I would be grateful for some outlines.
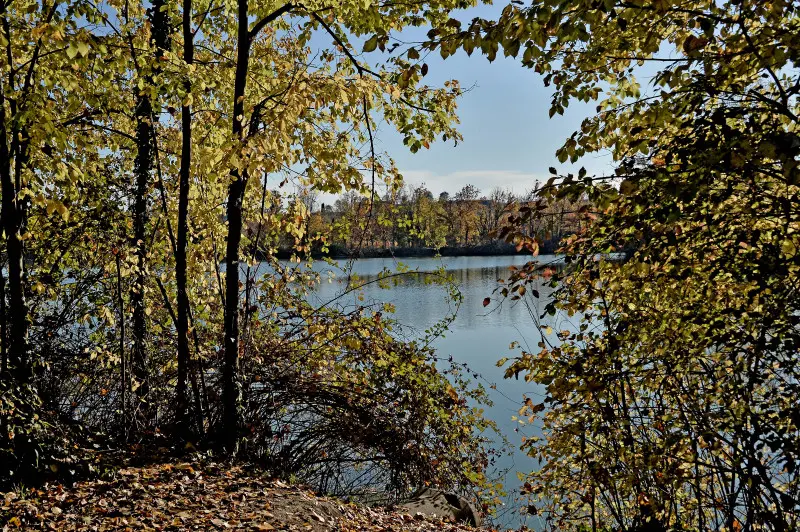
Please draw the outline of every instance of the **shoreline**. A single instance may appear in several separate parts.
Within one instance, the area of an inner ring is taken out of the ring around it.
[[[325,254],[318,250],[311,251],[311,258],[316,259],[324,258],[339,259],[364,258],[402,258],[421,257],[492,256],[530,255],[526,250],[517,251],[514,245],[501,242],[492,243],[467,246],[445,246],[440,248],[411,246],[407,247],[379,248],[365,248],[352,250],[340,245],[332,245]],[[545,242],[540,249],[541,254],[552,254],[557,247],[557,242]],[[294,254],[293,250],[281,248],[275,256],[279,259],[288,259]],[[261,259],[265,256],[260,252],[256,252],[256,257]]]

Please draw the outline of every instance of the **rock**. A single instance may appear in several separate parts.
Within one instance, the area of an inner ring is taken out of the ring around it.
[[[413,515],[420,514],[439,517],[447,519],[452,518],[456,521],[465,523],[475,527],[480,527],[480,516],[471,504],[464,498],[454,494],[428,488],[424,488],[418,491],[407,500],[398,504],[398,508],[402,511],[406,511]]]

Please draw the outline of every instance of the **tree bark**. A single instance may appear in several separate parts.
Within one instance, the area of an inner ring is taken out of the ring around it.
[[[224,313],[224,323],[225,335],[224,341],[223,390],[222,445],[229,454],[234,455],[238,450],[240,426],[240,414],[241,390],[239,380],[239,284],[239,251],[243,223],[242,214],[243,201],[248,175],[246,168],[240,172],[238,168],[233,168],[230,173],[231,177],[228,194],[227,205],[228,229],[225,260],[226,266]],[[237,0],[237,56],[234,85],[232,132],[233,136],[238,142],[238,147],[242,147],[246,136],[244,126],[244,100],[249,63],[251,42],[258,32],[268,24],[292,9],[293,5],[289,2],[255,23],[251,32],[249,25],[248,15],[249,9],[248,0]]]
[[[241,395],[238,372],[239,372],[239,248],[241,240],[242,220],[242,205],[247,177],[247,170],[232,169],[227,204],[228,230],[226,248],[225,308],[224,313],[225,339],[224,337],[225,355],[223,371],[223,444],[228,453],[233,454],[237,453],[240,426],[239,419],[239,410]],[[250,40],[248,21],[248,0],[238,0],[237,62],[235,76],[232,131],[234,138],[240,141],[244,141],[244,99],[249,62]]]
[[[179,182],[179,194],[176,263],[177,300],[178,380],[176,389],[177,397],[176,411],[179,437],[188,439],[191,433],[188,412],[188,399],[187,380],[190,360],[189,337],[189,301],[187,289],[187,261],[188,217],[191,159],[191,130],[192,126],[191,105],[184,104],[181,109],[182,143]],[[184,61],[190,66],[193,62],[193,37],[191,26],[192,0],[184,0],[182,26],[184,43],[183,47]],[[187,94],[191,91],[191,82],[188,78],[184,84]]]
[[[5,375],[8,370],[7,343],[7,325],[6,302],[6,296],[5,275],[2,271],[4,264],[0,262],[0,358],[3,358],[0,362],[0,375]]]
[[[119,309],[119,327],[120,331],[119,340],[119,353],[121,365],[121,402],[122,424],[125,435],[125,440],[127,440],[129,427],[128,418],[127,404],[129,381],[127,373],[127,364],[125,348],[125,312],[122,288],[121,261],[121,256],[119,252],[116,255],[117,283],[117,302]]]
[[[0,189],[2,193],[2,212],[0,216],[6,237],[6,247],[8,264],[9,313],[11,317],[8,352],[8,362],[18,382],[22,383],[29,382],[32,376],[30,361],[28,339],[29,324],[28,319],[28,309],[25,297],[24,284],[24,250],[23,243],[20,239],[23,222],[22,206],[17,198],[18,188],[15,179],[16,172],[12,172],[12,151],[9,147],[8,123],[5,108],[4,87],[0,81],[0,144]]]
[[[149,391],[150,387],[146,343],[145,287],[146,279],[146,259],[147,249],[146,245],[147,205],[147,188],[152,168],[152,107],[149,97],[142,95],[137,96],[136,115],[137,121],[136,138],[137,152],[134,171],[135,183],[134,226],[133,246],[136,258],[136,273],[131,298],[133,311],[132,322],[132,332],[133,346],[131,359],[132,373],[138,382],[136,390],[137,404],[135,409],[138,421],[145,426],[150,424]]]
[[[136,132],[135,139],[137,151],[134,169],[135,186],[133,246],[135,250],[137,267],[131,299],[133,309],[132,332],[133,347],[131,360],[132,372],[138,381],[137,396],[139,403],[136,410],[138,422],[145,428],[152,423],[153,412],[150,404],[150,376],[148,356],[146,345],[147,328],[145,306],[145,292],[147,257],[146,230],[148,219],[148,185],[154,164],[154,144],[155,132],[153,103],[147,94],[139,93],[137,97],[135,112],[136,118]],[[163,0],[155,0],[148,12],[151,26],[151,40],[155,43],[154,58],[156,66],[169,43],[169,28]],[[154,83],[153,76],[147,75],[147,85]]]

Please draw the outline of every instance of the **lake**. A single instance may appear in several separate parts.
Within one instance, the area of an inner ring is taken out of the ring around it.
[[[520,302],[505,301],[498,307],[499,298],[492,293],[498,285],[497,280],[508,277],[510,266],[523,264],[531,257],[521,256],[497,256],[492,257],[458,257],[387,259],[360,259],[353,262],[352,270],[363,281],[373,280],[386,268],[396,272],[400,264],[421,272],[432,272],[444,267],[458,284],[463,300],[448,333],[433,343],[442,358],[451,355],[457,362],[465,362],[489,391],[494,404],[486,409],[485,415],[495,421],[515,449],[512,455],[504,458],[496,466],[505,472],[500,478],[509,494],[506,507],[500,512],[499,522],[507,527],[525,524],[533,528],[540,528],[539,518],[519,515],[519,506],[514,503],[520,484],[516,473],[532,471],[537,462],[518,449],[522,435],[534,435],[535,427],[521,426],[512,419],[522,404],[523,393],[539,403],[543,398],[541,387],[519,380],[503,378],[503,369],[496,366],[497,359],[514,355],[508,346],[514,340],[534,352],[541,337],[531,316],[531,310],[540,315],[551,291],[545,287],[538,287],[541,299],[526,298],[531,308]],[[377,283],[370,284],[337,300],[342,305],[354,305],[372,301],[388,302],[396,307],[395,318],[412,332],[420,334],[454,310],[444,286],[424,283],[420,276],[412,276],[389,288],[380,288]],[[336,273],[340,281],[324,282],[311,298],[316,304],[323,304],[341,294],[344,286],[341,272],[323,262],[317,262],[314,267],[317,271]],[[552,326],[553,330],[574,329],[577,318],[568,323],[565,316],[556,316],[543,319],[542,326]],[[559,264],[556,256],[541,256],[536,259],[543,264]],[[485,297],[492,297],[492,303],[487,307],[482,306]],[[489,387],[496,383],[496,391]]]

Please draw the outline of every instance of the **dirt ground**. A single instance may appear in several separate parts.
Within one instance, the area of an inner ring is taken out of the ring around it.
[[[336,531],[341,532],[374,531],[464,532],[474,530],[468,526],[344,503],[335,499],[318,496],[306,488],[287,484],[239,467],[180,463],[120,469],[112,480],[100,480],[78,483],[69,488],[58,485],[48,485],[40,489],[1,493],[0,523],[4,530],[99,531],[182,531],[209,530],[292,531]]]

